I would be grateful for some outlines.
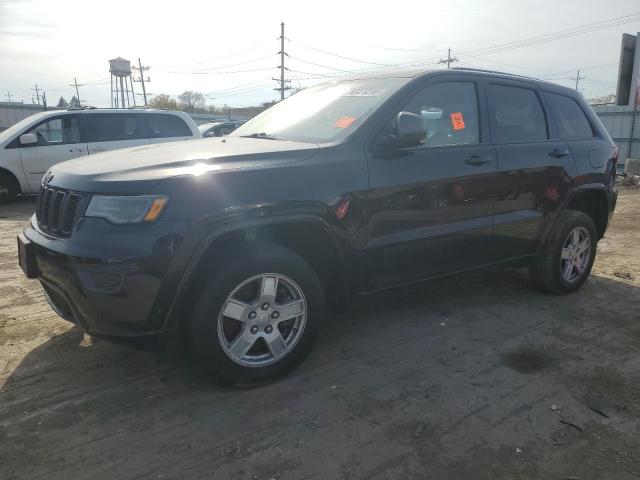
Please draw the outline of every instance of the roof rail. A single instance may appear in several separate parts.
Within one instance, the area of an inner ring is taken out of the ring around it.
[[[86,110],[90,110],[97,109],[97,107],[91,106],[81,106],[79,107],[68,107],[67,110],[69,111]]]
[[[501,71],[485,69],[478,68],[462,67],[453,67],[454,70],[471,71],[486,73],[490,73],[504,75],[521,78],[539,81],[540,79],[534,77],[516,74]]]

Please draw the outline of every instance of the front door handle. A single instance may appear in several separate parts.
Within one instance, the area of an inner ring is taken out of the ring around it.
[[[571,153],[567,150],[554,149],[548,154],[551,157],[556,158],[560,158],[571,155],[569,154]]]
[[[472,155],[472,156],[466,159],[465,162],[466,164],[474,166],[479,166],[491,162],[491,159],[482,159],[480,156],[476,155]]]
[[[95,147],[90,150],[95,153],[96,152],[102,152],[106,151],[106,148],[102,147]]]

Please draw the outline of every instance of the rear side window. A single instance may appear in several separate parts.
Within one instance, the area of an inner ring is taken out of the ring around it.
[[[87,142],[97,142],[114,141],[131,140],[143,138],[139,123],[136,115],[130,114],[86,114],[82,117],[86,126]]]
[[[155,114],[149,114],[144,116],[146,117],[148,122],[150,136],[154,138],[179,137],[192,136],[192,132],[187,125],[182,119],[175,115]]]
[[[592,138],[594,135],[593,129],[584,112],[575,99],[564,95],[549,93],[545,93],[545,98],[551,110],[556,122],[559,134],[562,139],[570,140]]]
[[[492,137],[495,142],[521,142],[547,140],[548,136],[545,116],[537,94],[534,90],[528,88],[491,84],[490,89],[492,107],[491,112]]]

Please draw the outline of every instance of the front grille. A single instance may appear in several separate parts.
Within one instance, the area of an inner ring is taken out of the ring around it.
[[[69,236],[72,231],[84,205],[84,201],[88,196],[84,194],[42,185],[40,189],[36,206],[36,217],[39,225],[42,229],[54,234],[61,236]]]

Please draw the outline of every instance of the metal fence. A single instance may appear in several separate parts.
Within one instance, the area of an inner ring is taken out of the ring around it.
[[[640,159],[640,107],[634,111],[634,106],[625,106],[599,105],[593,107],[599,117],[607,130],[619,148],[619,155],[621,163],[628,158],[636,159]]]

